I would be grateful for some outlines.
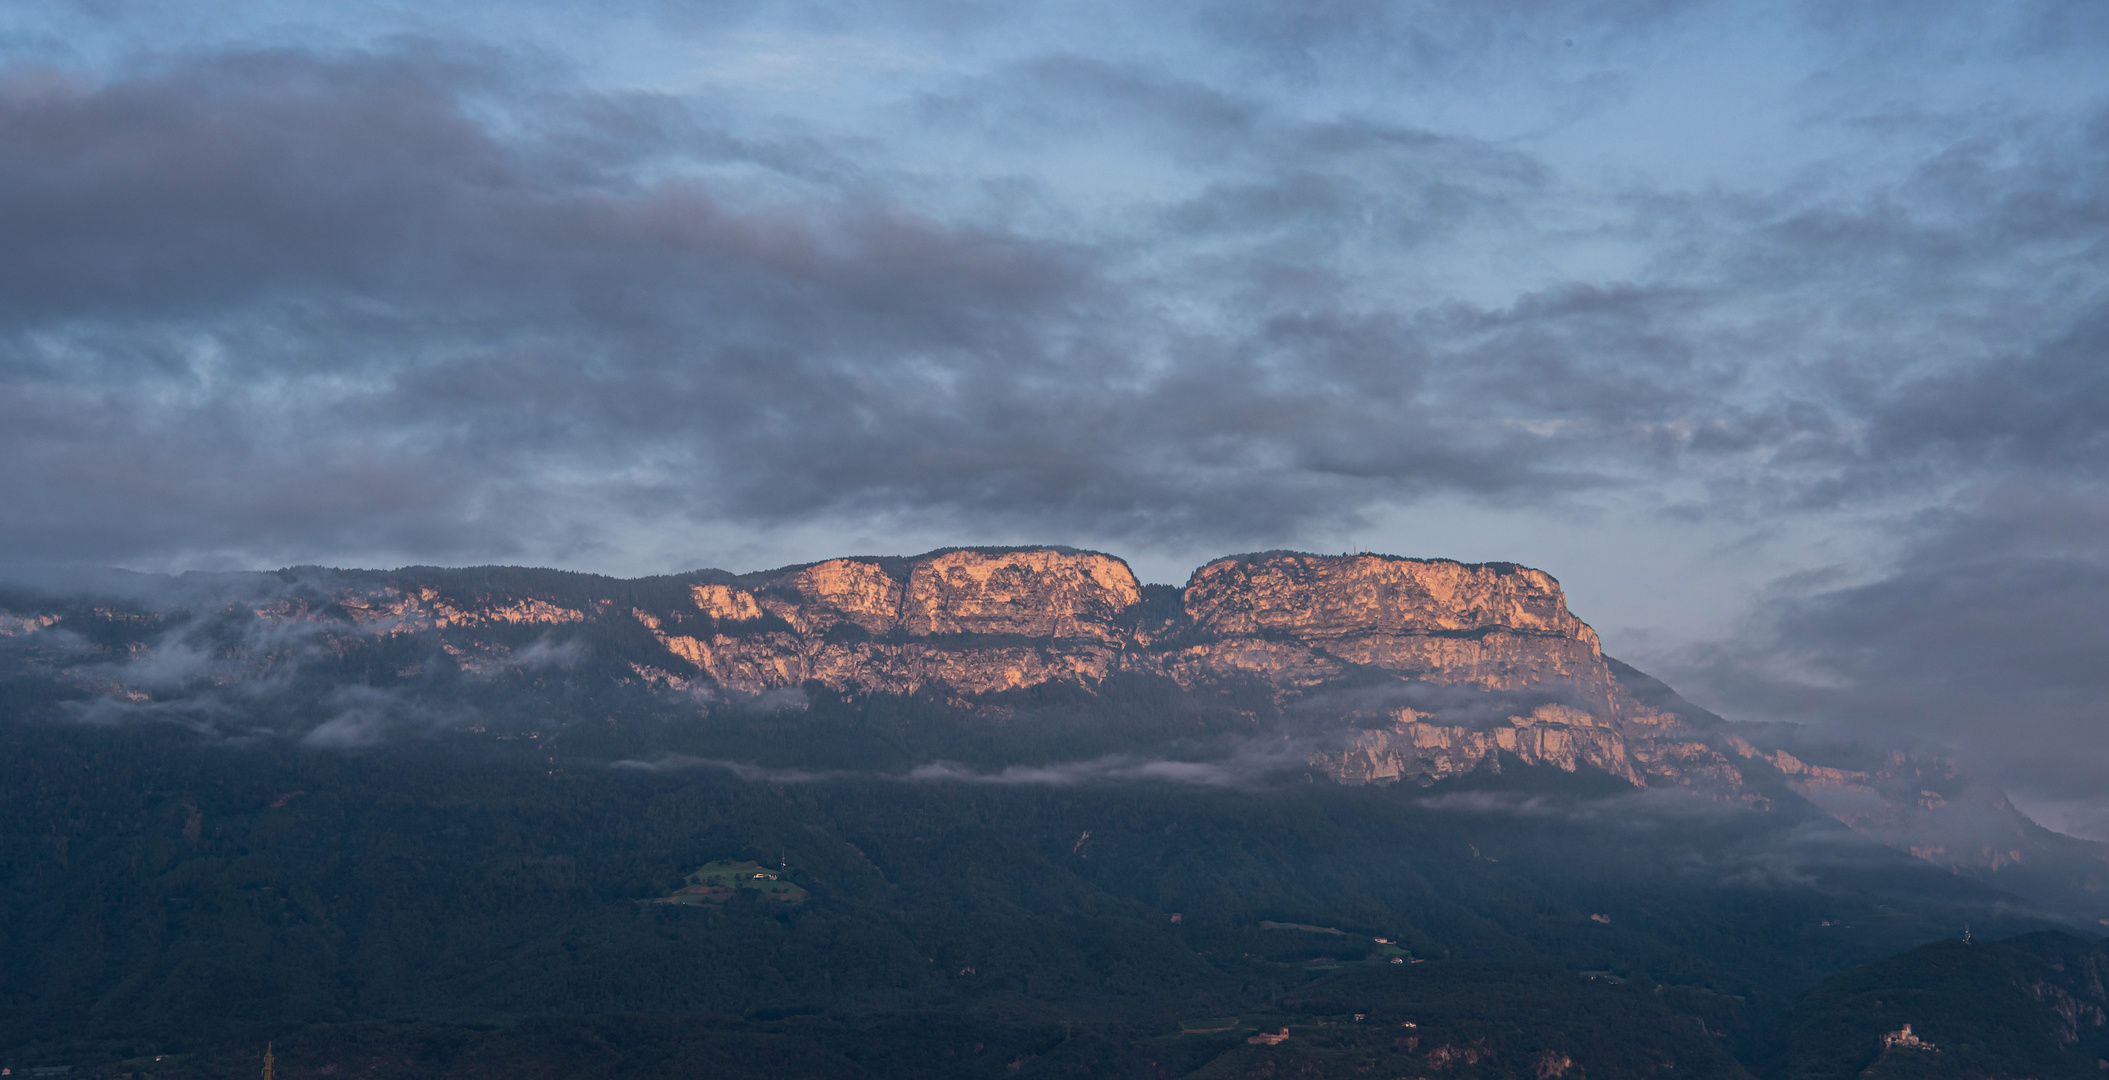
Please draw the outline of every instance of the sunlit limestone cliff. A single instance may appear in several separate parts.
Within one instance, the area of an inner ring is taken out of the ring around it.
[[[1772,759],[1738,755],[1698,710],[1644,703],[1602,654],[1595,632],[1572,613],[1550,574],[1511,564],[1274,552],[1226,557],[1197,568],[1183,588],[1145,587],[1117,557],[1061,548],[944,550],[914,557],[846,558],[741,576],[712,571],[632,581],[532,570],[285,571],[274,575],[187,575],[172,582],[133,581],[134,597],[68,602],[17,591],[0,617],[0,634],[55,642],[129,636],[122,655],[63,668],[80,686],[113,702],[149,707],[183,685],[260,679],[308,654],[384,656],[397,676],[452,669],[467,676],[502,677],[564,652],[591,652],[614,681],[712,700],[808,688],[849,695],[941,695],[967,704],[1042,686],[1092,691],[1113,679],[1163,680],[1189,693],[1241,692],[1269,703],[1316,770],[1343,784],[1429,782],[1515,763],[1600,772],[1632,784],[1693,784],[1725,798],[1762,802],[1743,782],[1750,760],[1771,773]],[[80,657],[46,650],[45,663]],[[17,662],[39,663],[35,648]]]
[[[913,693],[936,684],[960,694],[982,694],[1056,682],[1093,685],[1118,669],[1129,635],[1121,618],[1140,602],[1141,587],[1125,563],[1108,556],[1055,550],[987,551],[957,550],[911,559],[839,559],[731,583],[696,584],[689,589],[689,603],[630,610],[678,664],[657,656],[636,662],[639,677],[676,686],[702,685],[748,694],[816,682],[835,690],[871,693]]]
[[[631,661],[640,680],[751,694],[814,683],[839,692],[911,694],[935,687],[969,697],[1059,682],[1089,688],[1117,675],[1164,677],[1187,689],[1256,684],[1278,700],[1317,699],[1318,730],[1337,735],[1321,699],[1328,688],[1356,687],[1352,733],[1326,740],[1311,762],[1338,781],[1356,783],[1433,779],[1498,766],[1503,755],[1524,763],[1598,769],[1630,781],[1733,776],[1727,758],[1690,734],[1677,716],[1641,704],[1613,677],[1592,630],[1568,611],[1557,581],[1541,571],[1505,564],[1273,553],[1225,558],[1198,569],[1184,588],[1152,602],[1123,561],[1097,553],[1040,549],[1013,551],[957,550],[906,560],[840,559],[741,580],[692,585],[680,602],[629,609],[665,654]],[[1369,712],[1387,688],[1437,689],[1457,707],[1401,701]]]
[[[760,699],[796,703],[806,695],[933,700],[997,721],[1019,715],[1019,694],[1097,695],[1148,685],[1249,718],[1241,737],[1284,745],[1308,773],[1343,785],[1428,784],[1524,766],[1602,778],[1637,787],[1675,787],[1759,810],[1789,799],[1942,865],[1998,868],[2039,860],[2044,830],[1968,786],[1948,763],[1898,754],[1870,761],[1814,761],[1753,725],[1731,724],[1688,704],[1660,683],[1603,655],[1595,632],[1571,612],[1553,576],[1515,564],[1273,552],[1224,557],[1196,569],[1183,587],[1144,586],[1118,557],[1050,547],[949,549],[912,557],[851,557],[739,576],[715,570],[635,580],[512,568],[338,571],[309,568],[251,575],[106,576],[70,587],[18,583],[0,592],[0,661],[21,685],[37,685],[59,714],[99,723],[137,717],[206,725],[293,686],[326,721],[309,739],[355,744],[382,709],[423,709],[421,694],[477,699],[477,687],[561,677],[574,713],[607,715],[607,694],[652,694],[699,717],[716,704]]]

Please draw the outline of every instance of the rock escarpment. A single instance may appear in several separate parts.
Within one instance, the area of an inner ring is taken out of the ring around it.
[[[1065,548],[947,549],[909,558],[843,558],[742,576],[713,571],[634,581],[520,570],[281,573],[236,577],[220,584],[257,595],[242,602],[277,646],[219,642],[211,649],[262,663],[292,640],[342,653],[362,640],[431,639],[443,657],[404,666],[405,673],[447,663],[473,676],[500,676],[562,641],[579,641],[632,682],[672,691],[739,697],[816,685],[841,694],[939,694],[963,702],[1052,684],[1090,691],[1114,679],[1166,680],[1189,693],[1242,694],[1312,743],[1311,764],[1344,783],[1424,782],[1512,762],[1601,771],[1634,783],[1700,782],[1733,788],[1738,769],[1685,715],[1641,703],[1612,670],[1593,630],[1570,612],[1558,582],[1545,572],[1511,564],[1274,552],[1220,558],[1196,570],[1183,588],[1144,587],[1121,559]],[[50,612],[8,611],[6,630],[27,634],[59,617]],[[177,624],[158,644],[201,650]],[[126,617],[172,620],[167,610]]]
[[[1635,783],[1736,773],[1733,765],[1676,714],[1641,704],[1612,671],[1592,630],[1569,611],[1558,581],[1541,571],[1511,564],[1273,552],[1221,558],[1197,569],[1183,588],[1144,587],[1118,557],[1063,548],[948,549],[913,557],[842,558],[742,576],[713,571],[633,581],[518,569],[377,572],[297,571],[209,579],[220,614],[201,614],[195,588],[161,604],[65,613],[7,602],[0,631],[18,637],[67,620],[130,619],[149,627],[136,648],[222,656],[211,677],[238,681],[301,649],[347,654],[364,641],[431,640],[440,656],[400,663],[402,675],[445,664],[485,678],[519,670],[567,640],[615,662],[623,680],[680,692],[741,696],[815,685],[843,694],[940,694],[962,701],[1054,684],[1089,691],[1117,678],[1166,680],[1191,693],[1242,693],[1284,713],[1314,744],[1312,764],[1345,783],[1424,781],[1515,761],[1603,771]],[[199,638],[238,611],[254,620],[237,640]],[[144,701],[156,691],[145,686],[122,691]]]
[[[1514,690],[1554,681],[1581,686],[1606,711],[1612,684],[1593,631],[1569,613],[1557,581],[1540,571],[1501,563],[1472,565],[1371,555],[1337,556],[1272,553],[1222,559],[1197,569],[1181,594],[1187,624],[1180,628],[1195,643],[1163,651],[1160,669],[1183,684],[1247,673],[1285,688],[1329,682],[1359,668],[1491,690]]]
[[[955,550],[909,559],[837,559],[732,583],[692,585],[692,603],[654,610],[639,606],[631,613],[683,665],[637,663],[639,676],[683,688],[698,683],[738,693],[758,693],[815,681],[839,691],[908,694],[934,686],[969,695],[1021,689],[1051,682],[1096,685],[1117,669],[1126,638],[1121,616],[1140,601],[1141,586],[1125,563],[1108,555],[1052,549]]]
[[[1517,765],[1601,774],[1635,785],[1688,787],[1713,798],[1764,806],[1777,799],[1812,804],[1854,828],[1944,866],[2006,868],[2038,862],[2042,831],[2001,801],[1968,800],[1949,765],[1898,758],[1870,764],[1812,758],[1692,707],[1663,685],[1603,655],[1596,633],[1572,613],[1554,577],[1516,564],[1277,552],[1230,556],[1199,567],[1182,587],[1143,586],[1123,560],[1101,553],[1049,547],[948,549],[913,557],[842,558],[741,576],[713,570],[636,581],[518,568],[290,571],[152,579],[121,575],[71,594],[0,589],[0,668],[94,720],[138,713],[179,717],[225,709],[229,687],[307,682],[306,698],[354,732],[385,694],[345,693],[345,683],[401,683],[389,694],[449,693],[505,678],[562,682],[567,710],[612,687],[617,695],[643,691],[669,708],[817,689],[844,695],[928,695],[997,718],[1018,714],[1016,692],[1060,687],[1050,698],[1078,701],[1113,690],[1196,696],[1269,738],[1287,738],[1310,770],[1344,784],[1420,784]]]
[[[630,612],[679,663],[639,664],[645,678],[752,693],[814,681],[843,691],[912,693],[934,686],[967,696],[1061,682],[1089,688],[1119,674],[1164,677],[1189,690],[1234,684],[1262,687],[1280,701],[1345,681],[1406,682],[1514,695],[1552,695],[1517,714],[1518,725],[1550,733],[1647,721],[1654,714],[1619,689],[1591,629],[1568,611],[1558,583],[1544,572],[1506,564],[1469,565],[1439,560],[1273,553],[1220,559],[1197,570],[1172,604],[1143,605],[1143,589],[1124,562],[1102,554],[1054,549],[948,551],[904,560],[840,559],[739,580],[691,585],[684,602],[636,607]],[[1425,726],[1425,710],[1409,723]]]
[[[1634,783],[1683,778],[1693,767],[1735,770],[1680,717],[1642,704],[1614,677],[1593,630],[1569,611],[1558,581],[1542,571],[1504,563],[1474,564],[1373,555],[1335,556],[1272,553],[1217,560],[1196,571],[1182,593],[1186,638],[1171,634],[1160,649],[1136,660],[1188,686],[1245,677],[1284,692],[1322,693],[1326,685],[1349,679],[1375,691],[1413,689],[1413,702],[1376,710],[1358,708],[1344,746],[1315,752],[1313,763],[1344,783],[1427,781],[1493,767],[1505,757],[1527,764],[1600,770]]]

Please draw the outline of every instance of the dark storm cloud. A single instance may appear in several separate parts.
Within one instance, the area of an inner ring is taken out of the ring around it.
[[[1883,458],[1937,455],[1942,459],[2098,476],[2109,466],[2109,297],[2082,322],[2028,353],[1964,371],[1941,374],[1906,384],[1876,413],[1870,435],[1871,451]]]
[[[143,553],[392,549],[437,558],[590,548],[606,512],[780,523],[828,514],[921,513],[1159,537],[1176,531],[1265,540],[1402,495],[1429,491],[1550,492],[1595,482],[1572,437],[1517,424],[1503,413],[1552,388],[1567,412],[1664,398],[1610,367],[1562,366],[1546,336],[1577,316],[1573,298],[1509,317],[1542,324],[1534,349],[1472,355],[1464,380],[1436,379],[1439,325],[1399,314],[1280,302],[1186,334],[1154,325],[1154,308],[1191,282],[1134,270],[1102,241],[1023,236],[916,213],[849,181],[824,153],[733,139],[662,99],[598,97],[539,84],[500,58],[413,44],[393,53],[322,56],[297,51],[187,56],[102,83],[17,71],[0,92],[0,243],[15,251],[0,319],[0,446],[11,462],[4,544],[15,557],[122,560]],[[1298,150],[1305,169],[1359,161],[1455,190],[1539,182],[1529,160],[1462,141],[1352,124],[1259,123],[1246,105],[1175,87],[1125,83],[1096,67],[1057,75],[1160,96],[1173,124],[1265,128],[1264,141]],[[1294,176],[1270,180],[1269,210],[1218,189],[1213,212],[1173,211],[1186,240],[1359,211],[1321,196],[1297,211]],[[643,164],[667,154],[767,171],[784,182],[770,196],[686,174],[651,181]]]
[[[1834,168],[1763,195],[1645,194],[1634,201],[1635,223],[1667,241],[1630,303],[1651,317],[1574,325],[1553,343],[1544,399],[1576,401],[1595,415],[1614,415],[1623,401],[1636,423],[1654,416],[1660,446],[1709,483],[1708,513],[1732,517],[1847,508],[1908,493],[1933,500],[1954,484],[2025,472],[2038,479],[2096,476],[2104,412],[2102,364],[2109,314],[2100,267],[2109,251],[2109,113],[2092,107],[2069,116],[1971,117],[1917,115],[1908,119],[1945,135],[1890,184],[1851,189]],[[1588,357],[1618,374],[1596,384],[1617,396],[1596,400],[1564,392],[1558,374]],[[1672,389],[1714,398],[1711,408],[1661,394]]]
[[[2097,116],[2000,121],[1885,114],[1880,122],[1947,133],[1899,182],[1855,189],[1820,171],[1774,190],[1683,192],[1640,188],[1566,220],[1571,181],[1518,147],[1343,110],[1299,113],[1258,87],[1231,89],[1189,71],[1062,52],[996,64],[908,95],[917,124],[984,146],[1174,164],[1182,172],[1086,208],[1063,208],[1027,177],[981,177],[1043,210],[984,213],[927,193],[939,180],[856,144],[741,114],[722,97],[591,91],[551,59],[411,40],[376,51],[190,52],[93,78],[15,68],[0,83],[0,245],[0,402],[0,549],[13,559],[307,560],[322,552],[377,552],[404,559],[596,562],[623,529],[913,520],[931,528],[1234,547],[1293,541],[1437,493],[1556,508],[1580,494],[1688,481],[1671,512],[1739,521],[2056,464],[2076,475],[2097,459],[2099,318],[2085,314],[2103,236],[2104,122]],[[1681,5],[1497,6],[1447,14],[1350,6],[1224,8],[1218,28],[1305,42],[1427,39],[1430,57],[1638,40],[1681,19]],[[1560,242],[1630,248],[1619,273],[1564,275],[1478,303],[1438,280],[1462,249]]]
[[[2108,813],[2109,739],[2104,738],[2105,708],[2109,708],[2109,630],[2099,614],[2109,606],[2109,493],[2097,485],[2030,484],[2018,481],[1976,491],[1960,508],[1928,514],[1902,524],[1909,544],[1897,567],[1871,580],[1836,586],[1806,581],[1774,598],[1748,634],[1719,648],[1684,674],[1686,684],[1734,705],[1734,712],[1817,724],[1885,746],[1922,744],[1960,749],[1970,769],[2028,798],[2098,803]]]
[[[60,330],[76,319],[153,320],[244,312],[297,333],[322,329],[304,317],[384,333],[413,317],[442,332],[483,334],[573,328],[661,335],[728,323],[796,334],[800,323],[771,321],[823,299],[866,332],[960,342],[991,332],[976,316],[1028,306],[1074,283],[1061,253],[1026,248],[1003,237],[952,229],[878,203],[731,207],[701,182],[638,183],[630,172],[662,152],[788,171],[818,165],[786,147],[750,148],[695,131],[663,101],[558,96],[502,83],[509,75],[415,55],[325,57],[282,52],[193,58],[163,70],[88,88],[23,76],[7,87],[1,236],[26,255],[9,263],[15,324]],[[266,355],[272,366],[404,364],[419,358],[348,347]]]
[[[261,534],[297,544],[330,543],[341,529],[428,551],[499,543],[521,516],[547,515],[550,493],[534,470],[556,461],[600,470],[654,456],[656,441],[761,440],[822,414],[909,389],[855,368],[851,344],[888,359],[913,380],[944,381],[947,352],[1030,354],[1014,326],[1084,287],[1072,255],[845,197],[823,205],[730,208],[696,182],[643,185],[593,172],[548,130],[500,138],[467,96],[505,74],[412,55],[324,58],[287,52],[200,58],[99,87],[18,75],[0,98],[0,240],[9,250],[1,404],[12,471],[8,547],[23,555],[120,558],[151,543],[210,550]],[[669,141],[650,105],[600,101],[589,112],[622,114],[636,137]],[[700,462],[735,474],[769,460]]]
[[[2098,291],[2100,278],[2087,258],[2109,248],[2109,186],[2103,179],[2109,160],[2109,113],[2096,106],[2065,115],[1952,114],[1905,111],[1872,117],[1847,113],[1835,118],[1848,125],[1894,125],[1939,135],[1897,180],[1871,189],[1847,188],[1842,169],[1821,172],[1794,188],[1705,207],[1677,197],[1646,212],[1687,237],[1685,249],[1721,281],[1790,295],[1820,311],[1855,302],[1865,326],[1915,330],[1935,319],[1948,334],[1966,330],[1976,344],[2011,347],[2058,302]],[[1880,351],[1870,359],[1907,373],[1912,366]],[[1714,244],[1723,225],[1733,229],[1734,244]]]
[[[1456,234],[1485,219],[1517,215],[1521,199],[1541,193],[1552,178],[1543,164],[1526,154],[1486,142],[1357,116],[1300,117],[1259,96],[1243,96],[1158,70],[1064,54],[1017,64],[922,98],[923,118],[987,144],[1029,146],[1076,141],[1133,159],[1161,154],[1209,179],[1194,190],[1163,202],[1147,228],[1130,227],[1110,242],[1192,254],[1199,264],[1173,286],[1202,289],[1215,277],[1281,286],[1285,264],[1294,262],[1330,290],[1344,284],[1330,269],[1345,245],[1381,248],[1393,255],[1435,237]]]

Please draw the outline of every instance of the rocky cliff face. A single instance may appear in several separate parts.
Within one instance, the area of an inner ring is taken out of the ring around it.
[[[1220,559],[1196,571],[1171,610],[1142,611],[1142,588],[1124,562],[1096,553],[1040,549],[1011,551],[951,551],[905,560],[835,560],[741,581],[692,586],[687,603],[630,611],[681,664],[639,662],[639,676],[673,685],[705,685],[748,694],[815,681],[844,692],[913,693],[933,686],[969,696],[1061,681],[1089,688],[1119,674],[1166,677],[1190,690],[1232,684],[1261,686],[1282,700],[1351,678],[1558,698],[1526,704],[1513,718],[1495,717],[1506,733],[1451,741],[1450,759],[1478,746],[1570,760],[1568,748],[1615,743],[1624,723],[1651,724],[1656,714],[1624,695],[1603,660],[1594,632],[1569,612],[1557,582],[1543,572],[1505,564],[1479,565],[1382,557],[1276,553]],[[1424,709],[1397,732],[1402,738],[1366,751],[1396,758],[1386,769],[1413,771],[1404,760],[1435,744],[1443,717]]]
[[[1197,569],[1182,588],[1143,587],[1123,561],[1101,553],[1054,548],[944,550],[910,558],[846,558],[741,576],[714,571],[631,581],[521,569],[328,571],[119,580],[71,597],[0,588],[0,667],[45,674],[92,714],[174,708],[170,698],[283,678],[289,665],[336,656],[364,676],[477,679],[523,676],[591,656],[596,679],[721,700],[817,686],[840,694],[936,694],[971,707],[1008,708],[990,695],[1054,685],[1090,692],[1118,679],[1152,681],[1230,702],[1305,748],[1309,768],[1344,784],[1426,783],[1515,764],[1600,773],[1638,786],[1683,786],[1726,801],[1806,800],[1857,829],[1945,866],[1999,869],[2037,860],[2041,832],[2006,805],[1960,801],[1952,767],[1905,758],[1851,768],[1815,763],[1694,708],[1658,683],[1603,656],[1595,632],[1569,611],[1559,583],[1545,572],[1509,564],[1275,552],[1221,558]],[[2094,875],[2075,888],[2109,887]]]
[[[1576,639],[1596,648],[1596,634],[1568,611],[1559,583],[1542,571],[1501,563],[1469,565],[1443,560],[1421,560],[1379,555],[1319,556],[1292,552],[1219,558],[1195,571],[1182,594],[1186,612],[1200,632],[1228,636],[1246,636],[1275,632],[1313,641],[1355,640],[1375,635],[1462,634],[1502,631]]]
[[[0,605],[0,636],[93,632],[97,620],[140,624],[128,663],[87,665],[98,692],[147,702],[175,669],[222,682],[253,678],[299,648],[346,653],[364,641],[433,640],[439,653],[399,670],[447,663],[472,676],[504,675],[582,634],[632,682],[691,694],[753,695],[814,684],[848,694],[941,693],[964,701],[1053,683],[1090,690],[1116,678],[1166,679],[1187,691],[1259,694],[1310,747],[1309,764],[1345,784],[1428,782],[1512,763],[1599,771],[1635,784],[1689,784],[1725,798],[1762,801],[1752,769],[1873,828],[1876,816],[1852,808],[1872,784],[1726,739],[1713,719],[1672,701],[1645,702],[1602,654],[1595,632],[1570,612],[1558,582],[1545,572],[1510,564],[1274,552],[1219,558],[1151,602],[1126,563],[1105,554],[1056,548],[946,550],[910,558],[845,558],[739,577],[714,571],[637,582],[519,570],[238,575],[156,604],[54,608],[16,599]]]
[[[1529,765],[1553,765],[1570,772],[1586,766],[1638,785],[1644,783],[1623,732],[1589,713],[1556,704],[1544,704],[1491,725],[1475,726],[1442,723],[1442,717],[1405,709],[1388,729],[1354,732],[1342,750],[1317,752],[1311,760],[1339,782],[1355,784],[1440,779],[1490,768],[1497,771],[1504,754]]]
[[[1569,613],[1559,585],[1549,574],[1507,564],[1471,565],[1370,555],[1337,556],[1274,553],[1221,559],[1195,571],[1182,593],[1185,622],[1165,634],[1153,667],[1186,685],[1245,674],[1286,689],[1313,686],[1364,668],[1450,685],[1509,691],[1556,682],[1585,694],[1605,716],[1613,711],[1611,682],[1593,631]]]
[[[1733,788],[1737,767],[1683,716],[1641,703],[1610,670],[1593,631],[1569,611],[1558,582],[1545,572],[1509,564],[1273,552],[1217,559],[1151,601],[1125,562],[1105,554],[1054,548],[945,550],[911,558],[845,558],[739,577],[714,571],[633,582],[521,570],[367,573],[293,572],[222,579],[218,601],[255,618],[247,643],[219,641],[210,650],[262,664],[291,640],[344,652],[361,640],[434,639],[447,663],[480,677],[517,669],[528,652],[584,633],[636,683],[689,693],[752,695],[816,684],[851,695],[938,692],[962,699],[1056,683],[1090,690],[1116,677],[1169,680],[1187,691],[1254,693],[1297,716],[1297,731],[1313,742],[1312,765],[1345,783],[1424,782],[1516,761],[1606,772],[1633,782],[1700,782]],[[175,622],[144,646],[194,656],[205,648],[166,603],[124,617]],[[0,633],[21,634],[92,614],[37,611],[34,604],[0,615]],[[220,675],[243,677],[232,659]]]
[[[1125,639],[1121,616],[1140,601],[1141,586],[1123,561],[1096,553],[1035,549],[1012,551],[953,550],[907,560],[841,559],[759,576],[738,585],[716,583],[692,587],[693,604],[630,612],[683,665],[637,661],[640,677],[674,686],[703,685],[739,693],[757,693],[816,681],[839,691],[910,694],[934,686],[969,695],[1020,689],[1049,682],[1095,685],[1116,670]]]
[[[1545,572],[1509,564],[1465,564],[1374,555],[1341,556],[1273,553],[1220,559],[1197,570],[1182,593],[1185,638],[1169,634],[1159,649],[1138,654],[1130,665],[1160,672],[1188,686],[1245,677],[1285,692],[1312,692],[1342,680],[1419,689],[1415,702],[1381,710],[1374,725],[1365,711],[1345,746],[1314,752],[1312,763],[1343,783],[1429,781],[1493,767],[1506,757],[1531,765],[1597,769],[1633,783],[1708,781],[1741,775],[1684,717],[1642,704],[1611,672],[1593,630],[1569,611],[1558,582]]]

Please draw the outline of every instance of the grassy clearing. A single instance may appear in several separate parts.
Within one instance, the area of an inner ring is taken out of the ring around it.
[[[733,861],[719,860],[708,864],[687,875],[685,886],[668,896],[657,898],[655,902],[689,905],[720,904],[732,899],[740,889],[759,893],[763,899],[795,906],[805,902],[809,894],[799,886],[781,879],[778,871],[751,861]]]
[[[1262,929],[1271,930],[1288,930],[1345,936],[1345,931],[1337,928],[1295,923],[1263,921],[1259,924]]]

